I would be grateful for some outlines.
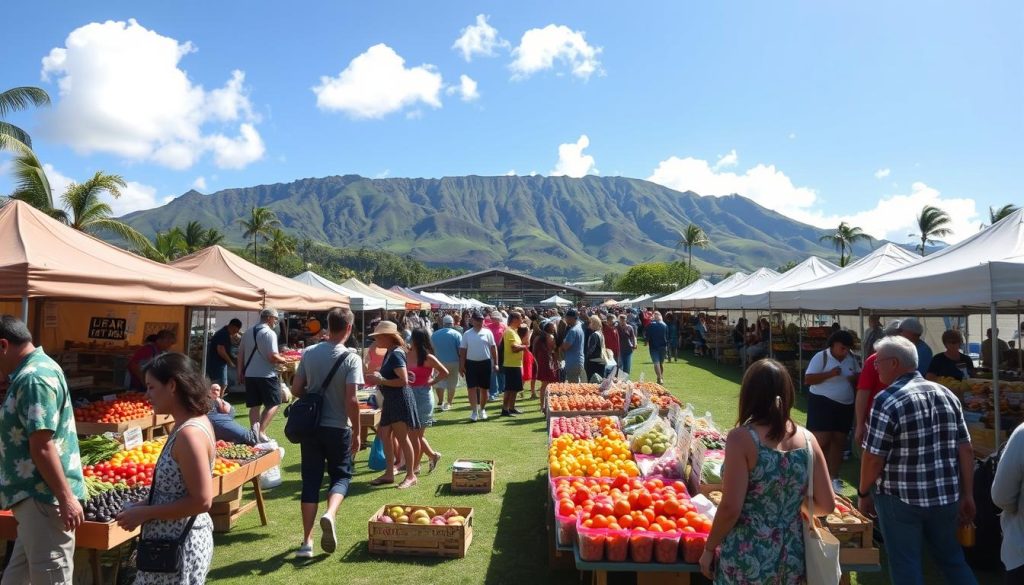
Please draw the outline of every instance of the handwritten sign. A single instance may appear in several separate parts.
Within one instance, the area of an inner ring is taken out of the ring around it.
[[[91,317],[89,326],[88,337],[93,339],[116,340],[122,340],[126,339],[127,320],[122,318],[98,317]]]
[[[122,438],[123,438],[124,445],[126,450],[130,450],[142,445],[143,441],[143,436],[141,428],[137,427],[131,427],[124,431]]]

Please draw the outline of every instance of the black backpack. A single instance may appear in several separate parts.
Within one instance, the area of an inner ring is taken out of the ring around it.
[[[966,559],[973,568],[988,571],[1003,570],[1000,553],[1002,538],[999,514],[1001,510],[992,502],[991,489],[1001,452],[1000,451],[976,463],[974,471],[974,498],[977,510],[975,521],[976,529],[976,546],[964,548]]]

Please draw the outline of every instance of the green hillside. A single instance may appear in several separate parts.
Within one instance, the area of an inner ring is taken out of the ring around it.
[[[231,243],[243,244],[237,221],[255,205],[272,208],[290,234],[336,246],[378,248],[410,256],[426,263],[473,270],[498,267],[549,277],[577,278],[599,276],[641,262],[677,259],[685,253],[675,248],[679,230],[692,221],[704,227],[713,245],[706,250],[694,250],[694,263],[706,273],[773,267],[814,254],[835,260],[838,254],[818,241],[824,231],[795,221],[740,196],[708,197],[679,192],[643,180],[613,177],[447,177],[439,179],[371,179],[352,175],[300,180],[291,183],[222,190],[208,196],[193,190],[161,207],[131,214],[123,219],[148,236],[194,220],[226,232]]]

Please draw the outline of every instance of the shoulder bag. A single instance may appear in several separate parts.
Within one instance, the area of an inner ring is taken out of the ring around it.
[[[297,400],[286,407],[284,413],[287,420],[285,426],[285,435],[290,442],[297,444],[314,436],[316,431],[319,426],[322,413],[323,393],[328,389],[329,385],[342,362],[349,353],[346,349],[337,359],[320,387],[314,390],[310,389]]]
[[[254,337],[254,347],[242,370],[242,376],[246,375],[249,366],[253,358],[258,350],[258,340],[257,335],[256,328],[253,329]]]
[[[839,559],[840,549],[840,543],[830,532],[819,527],[818,522],[813,514],[814,508],[813,498],[814,454],[809,431],[803,430],[808,451],[808,469],[807,516],[803,522],[803,537],[805,549],[806,581],[807,585],[838,585],[842,576]]]
[[[188,520],[179,537],[175,539],[149,538],[140,538],[136,551],[136,566],[138,571],[154,573],[173,573],[180,574],[183,566],[183,549],[197,516],[192,516]],[[154,494],[156,490],[156,472],[153,477],[147,504],[152,506]]]

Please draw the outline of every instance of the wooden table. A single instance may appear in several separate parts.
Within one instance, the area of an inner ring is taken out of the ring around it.
[[[226,514],[222,516],[225,520],[214,519],[214,531],[219,532],[226,532],[230,530],[240,516],[250,511],[255,507],[258,511],[263,527],[268,523],[262,491],[259,481],[260,475],[275,466],[281,464],[280,450],[272,450],[264,455],[243,465],[236,470],[214,479],[217,487],[217,496],[222,496],[234,490],[242,488],[247,482],[253,486],[254,500],[236,508],[228,510]]]
[[[360,440],[362,449],[369,447],[368,440],[368,433],[372,430],[376,435],[376,426],[379,422],[381,418],[381,409],[360,409]]]

